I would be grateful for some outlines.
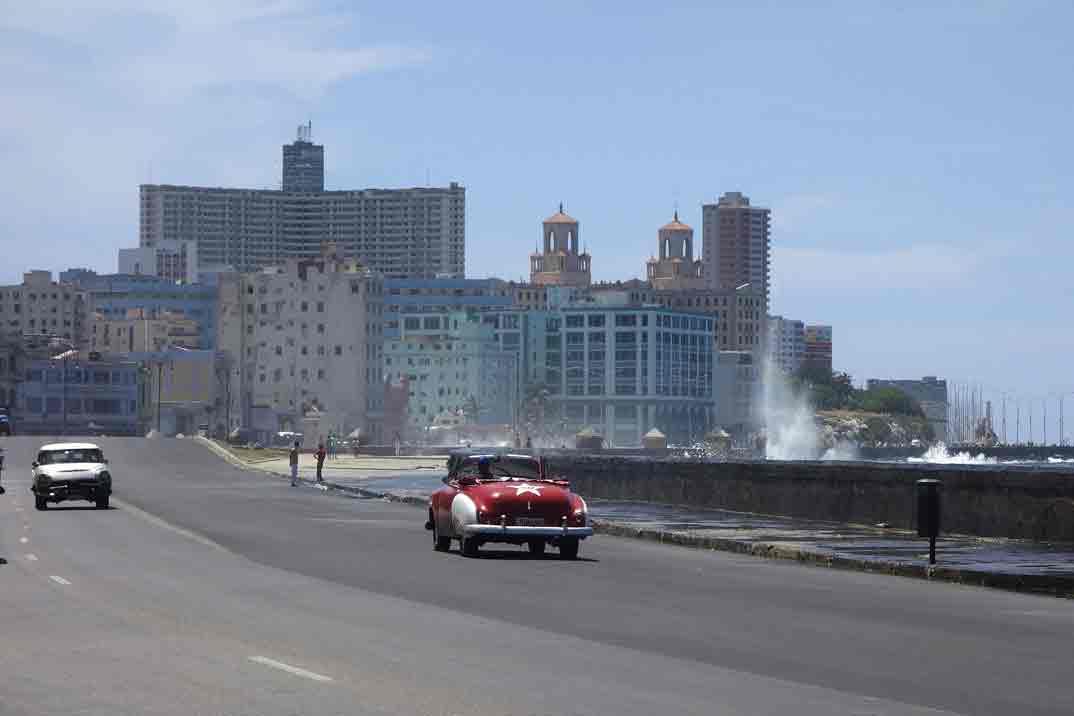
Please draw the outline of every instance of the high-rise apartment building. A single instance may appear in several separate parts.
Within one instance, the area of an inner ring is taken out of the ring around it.
[[[781,316],[770,316],[768,320],[769,334],[768,346],[769,352],[769,359],[774,367],[788,375],[794,375],[800,370],[805,354],[805,322],[785,318]]]
[[[346,257],[359,260],[365,267],[389,277],[434,278],[440,276],[464,277],[465,271],[465,188],[453,182],[447,187],[324,191],[322,148],[301,139],[285,148],[283,190],[268,190],[144,184],[140,188],[140,223],[139,246],[154,249],[168,242],[194,242],[198,270],[218,270],[223,266],[242,273],[282,264],[292,258],[318,258],[322,242],[333,242]]]
[[[299,125],[296,141],[282,147],[283,157],[282,190],[286,192],[323,192],[325,184],[324,179],[324,147],[311,142],[311,124]]]
[[[827,374],[831,374],[833,363],[833,336],[832,325],[806,325],[805,330],[804,343],[803,366],[815,371],[819,371]]]
[[[726,192],[716,203],[703,205],[703,275],[707,286],[711,288],[732,289],[747,284],[763,293],[767,312],[769,295],[770,251],[770,209],[751,206],[749,198],[739,192]]]

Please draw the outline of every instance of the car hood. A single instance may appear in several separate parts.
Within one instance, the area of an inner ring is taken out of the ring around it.
[[[72,479],[80,477],[95,476],[105,471],[106,465],[99,463],[63,463],[59,464],[42,465],[37,468],[38,473],[47,476],[52,479]]]

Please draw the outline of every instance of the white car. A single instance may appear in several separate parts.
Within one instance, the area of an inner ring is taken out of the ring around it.
[[[42,445],[32,465],[32,491],[35,496],[35,505],[38,510],[46,510],[49,502],[56,503],[74,499],[93,501],[98,509],[107,509],[112,488],[112,480],[107,461],[99,447],[90,443],[58,443]]]

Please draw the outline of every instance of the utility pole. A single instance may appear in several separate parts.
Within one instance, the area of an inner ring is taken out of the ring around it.
[[[156,412],[156,421],[158,437],[160,436],[161,430],[161,401],[162,375],[163,361],[158,359],[157,366],[157,379]]]
[[[65,351],[62,358],[62,369],[63,373],[62,378],[62,404],[63,420],[62,435],[67,435],[67,402],[66,404],[67,392],[66,388],[67,380],[67,356]]]
[[[1020,445],[1020,401],[1016,401],[1016,439],[1015,443]]]
[[[1007,394],[1003,392],[1002,401],[1002,425],[1003,443],[1006,444],[1008,443],[1007,427],[1006,422],[1006,406]]]
[[[1042,399],[1043,423],[1043,428],[1042,445],[1047,446],[1048,435],[1047,428],[1047,397]]]

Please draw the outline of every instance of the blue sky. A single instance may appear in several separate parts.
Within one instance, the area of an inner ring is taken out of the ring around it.
[[[736,189],[773,210],[773,313],[835,325],[835,363],[858,379],[935,374],[1037,397],[1074,389],[1071,371],[1072,164],[1074,4],[1057,2],[900,3],[644,3],[365,3],[90,0],[72,3],[48,1],[11,5],[0,19],[0,155],[3,159],[0,282],[14,282],[28,268],[114,270],[116,249],[137,243],[137,185],[143,181],[269,187],[279,184],[280,147],[307,118],[327,153],[327,181],[332,188],[391,187],[460,181],[468,188],[467,267],[471,276],[523,277],[543,217],[562,200],[577,219],[598,280],[642,275],[657,232],[677,205],[684,220],[699,228],[701,203]]]

